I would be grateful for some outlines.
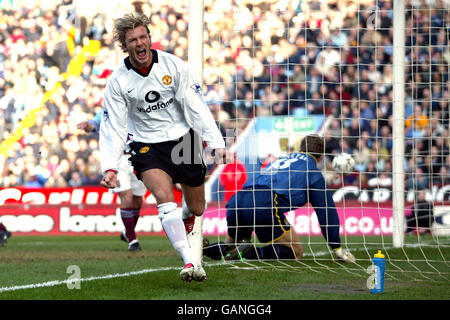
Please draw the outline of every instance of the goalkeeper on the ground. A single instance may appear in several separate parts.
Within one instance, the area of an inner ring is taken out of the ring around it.
[[[342,249],[339,233],[340,226],[338,214],[332,196],[332,191],[328,190],[323,175],[316,165],[324,155],[324,139],[316,135],[308,135],[301,141],[300,152],[292,153],[273,162],[256,175],[249,178],[241,190],[232,197],[227,203],[227,228],[228,232],[225,242],[210,244],[205,240],[204,247],[204,255],[214,259],[234,260],[239,258],[254,259],[301,259],[303,255],[303,249],[298,236],[285,218],[284,213],[303,206],[309,202],[315,209],[321,229],[322,234],[337,258],[347,262],[354,262],[355,258],[350,252]],[[266,242],[267,246],[256,247],[250,242],[253,230],[261,244]]]

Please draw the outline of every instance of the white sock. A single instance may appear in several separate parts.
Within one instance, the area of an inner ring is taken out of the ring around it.
[[[177,208],[177,204],[173,202],[169,202],[158,205],[159,217],[161,219],[162,225],[166,233],[169,240],[172,244],[174,248],[181,256],[184,262],[184,264],[193,263],[194,259],[192,250],[190,246],[187,238],[184,224],[182,218],[182,212]]]

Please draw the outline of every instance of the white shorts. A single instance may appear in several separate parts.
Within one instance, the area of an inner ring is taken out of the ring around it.
[[[132,189],[133,195],[138,196],[144,196],[147,190],[145,186],[142,181],[138,180],[133,172],[133,168],[128,162],[128,156],[125,155],[121,157],[118,170],[117,178],[117,182],[118,186],[113,189],[108,189],[112,193],[117,193]]]

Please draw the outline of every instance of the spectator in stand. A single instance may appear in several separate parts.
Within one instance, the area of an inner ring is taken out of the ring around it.
[[[414,110],[413,114],[408,117],[405,122],[405,126],[406,128],[414,131],[416,130],[421,131],[427,126],[429,121],[428,117],[424,114],[421,106],[419,105],[414,106]]]
[[[24,182],[24,187],[33,188],[40,188],[44,187],[47,180],[43,175],[44,174],[40,173],[38,167],[33,167],[29,170],[28,175],[28,177],[25,183]]]
[[[441,167],[439,173],[439,178],[437,182],[437,183],[439,186],[450,185],[450,171],[448,166],[445,165]]]
[[[427,188],[429,187],[429,180],[428,175],[424,173],[424,170],[420,167],[416,167],[415,170],[411,176],[407,179],[406,186],[408,189],[417,190]]]
[[[380,144],[380,147],[388,151],[391,153],[393,145],[392,130],[390,126],[386,125],[384,126],[382,126],[380,132],[380,136],[378,140]]]
[[[70,180],[68,182],[69,186],[72,187],[76,188],[77,187],[81,187],[83,184],[82,177],[80,173],[81,172],[75,171],[74,170],[71,174]]]
[[[367,164],[369,163],[370,155],[370,150],[367,146],[365,140],[361,139],[358,139],[357,146],[355,150],[353,155],[355,162],[355,168],[357,171],[364,172],[366,169]]]

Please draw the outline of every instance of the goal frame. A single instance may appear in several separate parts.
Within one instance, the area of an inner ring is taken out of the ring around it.
[[[404,243],[405,198],[405,190],[404,186],[405,176],[404,164],[405,142],[405,85],[405,4],[404,0],[396,0],[393,4],[393,129],[392,133],[393,141],[393,168],[392,177],[393,183],[392,187],[393,213],[393,246],[397,248],[403,247]]]

